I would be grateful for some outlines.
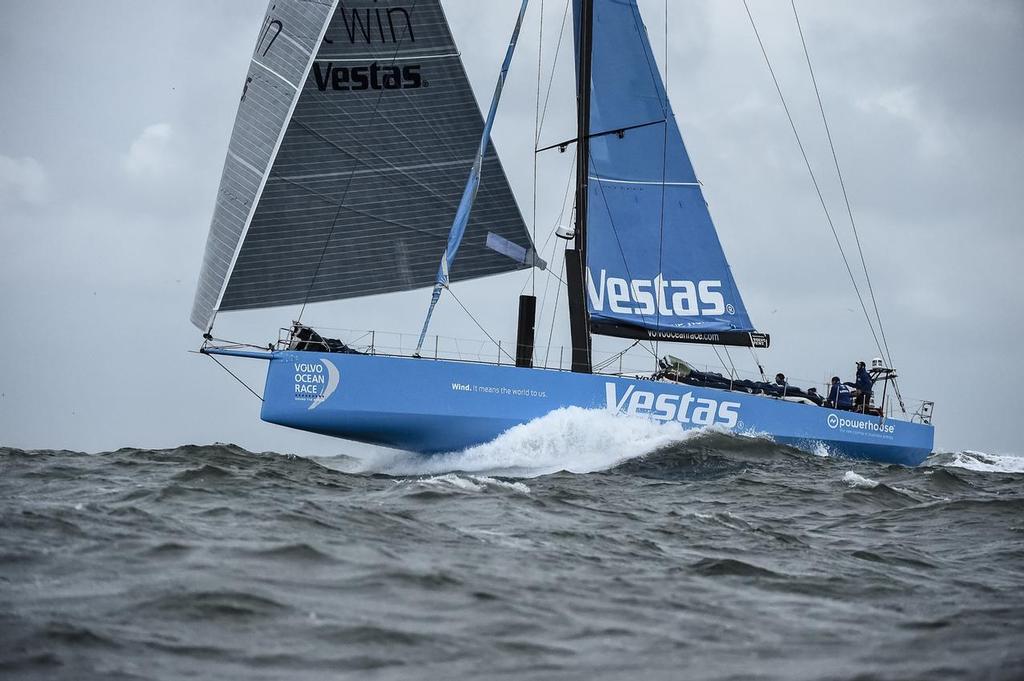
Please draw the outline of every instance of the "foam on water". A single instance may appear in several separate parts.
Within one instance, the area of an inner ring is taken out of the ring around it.
[[[969,450],[962,452],[956,453],[951,460],[944,465],[982,472],[1020,473],[1024,473],[1024,457],[1009,455],[994,455]]]
[[[878,481],[862,476],[852,471],[848,471],[844,474],[843,481],[853,488],[868,489],[872,489],[878,486]]]
[[[471,492],[480,492],[492,488],[507,490],[529,495],[531,491],[528,486],[520,482],[510,482],[486,476],[472,475],[463,477],[452,472],[438,476],[417,480],[417,484],[433,487],[450,487]]]
[[[602,409],[586,410],[574,406],[557,410],[530,422],[514,427],[490,442],[458,452],[428,456],[404,452],[379,455],[366,460],[364,471],[397,475],[438,475],[455,471],[521,477],[534,477],[564,470],[576,473],[586,473],[606,469],[674,443],[698,436],[707,429],[685,430],[679,423],[662,423],[650,419],[616,414]]]

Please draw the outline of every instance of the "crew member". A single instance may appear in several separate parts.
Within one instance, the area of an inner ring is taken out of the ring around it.
[[[866,368],[865,362],[859,360],[857,367],[855,383],[856,395],[856,407],[858,412],[866,413],[869,405],[873,388],[873,381]]]
[[[780,372],[776,374],[774,383],[776,387],[780,390],[783,397],[786,395],[787,383],[786,378],[784,374]]]
[[[832,376],[830,390],[824,406],[835,409],[848,410],[852,408],[853,404],[853,396],[848,386],[841,383],[838,376]]]

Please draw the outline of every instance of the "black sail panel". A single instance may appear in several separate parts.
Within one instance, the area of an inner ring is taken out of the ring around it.
[[[256,205],[230,251],[232,231],[221,228],[218,219],[236,222],[245,211],[234,205],[222,186],[211,232],[226,233],[218,241],[218,258],[233,258],[220,281],[204,267],[192,322],[205,327],[216,310],[233,310],[339,299],[431,286],[483,129],[483,121],[438,0],[346,0],[334,8],[291,115],[261,191],[242,196],[253,196]],[[452,282],[533,266],[534,248],[493,146],[489,146],[482,170],[482,180],[463,244],[451,271]],[[283,6],[311,4],[294,0],[276,3],[271,15]],[[240,106],[236,132],[254,87]],[[301,44],[303,37],[289,35],[286,24],[281,34]],[[271,110],[257,103],[272,128]],[[210,304],[208,291],[216,291],[221,299]],[[231,147],[225,167],[234,161]]]

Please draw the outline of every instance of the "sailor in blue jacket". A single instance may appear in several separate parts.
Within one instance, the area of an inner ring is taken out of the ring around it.
[[[869,405],[873,387],[873,381],[866,368],[866,363],[860,360],[857,364],[857,369],[855,383],[855,387],[857,391],[857,410],[865,413]]]
[[[832,376],[830,390],[826,400],[824,406],[835,409],[850,410],[853,406],[853,396],[848,386],[841,383],[838,376]]]

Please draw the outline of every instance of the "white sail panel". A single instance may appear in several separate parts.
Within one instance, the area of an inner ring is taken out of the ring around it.
[[[191,319],[195,325],[205,329],[210,324],[246,228],[249,223],[289,117],[301,91],[299,85],[303,82],[337,1],[295,0],[278,0],[271,2],[257,38],[246,77],[225,162],[197,288]]]

